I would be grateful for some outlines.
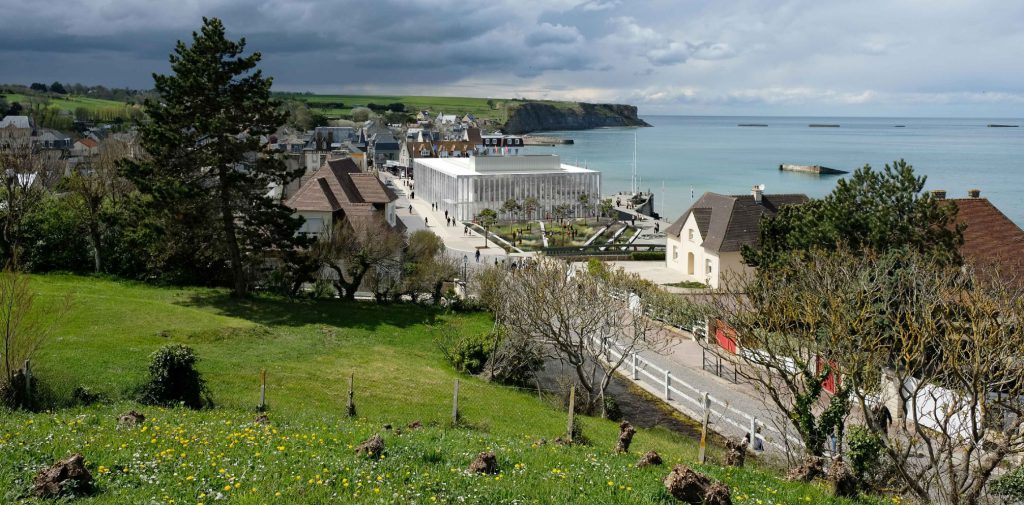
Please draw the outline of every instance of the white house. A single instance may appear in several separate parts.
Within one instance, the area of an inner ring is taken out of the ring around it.
[[[774,216],[782,206],[805,203],[808,199],[807,195],[797,194],[773,195],[763,194],[763,187],[755,187],[749,195],[724,195],[707,192],[666,230],[666,262],[668,267],[683,273],[686,280],[702,283],[717,289],[723,281],[733,274],[741,274],[750,270],[744,263],[741,256],[742,246],[757,244],[761,218]]]

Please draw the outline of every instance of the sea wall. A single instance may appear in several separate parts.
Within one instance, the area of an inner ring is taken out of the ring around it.
[[[579,103],[572,106],[557,106],[552,104],[537,102],[524,102],[510,108],[508,118],[502,129],[505,133],[520,134],[538,131],[567,130],[582,130],[603,127],[634,126],[651,126],[637,116],[637,108],[631,105],[617,104],[601,104]]]

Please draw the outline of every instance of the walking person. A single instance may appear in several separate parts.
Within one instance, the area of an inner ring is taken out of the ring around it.
[[[464,236],[468,236],[468,231],[469,233],[468,226],[469,225],[465,225],[464,228]]]
[[[481,262],[480,261],[481,254],[479,250],[480,249],[478,249],[475,254],[475,258],[477,263]]]
[[[408,211],[410,215],[411,215],[413,211],[411,203],[408,207]]]
[[[425,226],[429,227],[428,219],[429,218],[425,216],[424,218]]]

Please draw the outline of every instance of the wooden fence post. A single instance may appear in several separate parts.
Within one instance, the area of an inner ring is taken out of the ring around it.
[[[260,398],[259,403],[257,409],[260,413],[266,410],[266,370],[261,368],[260,376],[260,380],[261,384],[260,389]]]
[[[638,367],[638,357],[636,353],[633,353],[632,358],[632,364],[633,380],[640,380],[640,377]]]
[[[348,383],[347,402],[347,407],[346,412],[348,417],[356,417],[356,409],[354,403],[354,373],[351,373]]]
[[[575,384],[571,384],[570,391],[568,409],[567,432],[567,438],[570,444],[573,442],[575,427],[574,425],[575,421],[574,417],[575,411]]]
[[[32,396],[32,376],[31,363],[29,359],[26,359],[24,363],[25,389],[25,401],[26,403],[30,401]]]
[[[453,396],[452,415],[452,420],[453,424],[457,425],[460,420],[460,416],[458,403],[459,399],[459,380],[455,379]]]
[[[706,442],[710,411],[710,399],[708,393],[704,392],[702,395],[702,399],[703,415],[701,435],[699,449],[699,463],[704,464],[706,461]]]
[[[671,372],[666,369],[664,376],[664,383],[665,381],[664,390],[664,395],[666,400],[671,400]]]

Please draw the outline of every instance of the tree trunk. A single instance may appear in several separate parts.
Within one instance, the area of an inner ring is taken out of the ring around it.
[[[101,262],[101,254],[100,250],[101,246],[101,235],[98,224],[94,220],[89,226],[90,239],[93,250],[94,264],[94,273],[100,274],[102,269]]]
[[[222,219],[224,228],[225,235],[224,239],[228,247],[231,259],[231,267],[233,279],[233,290],[232,294],[237,297],[245,296],[247,289],[242,262],[240,249],[238,243],[235,223],[230,203],[230,196],[223,180],[226,176],[224,167],[221,171],[220,199]]]

